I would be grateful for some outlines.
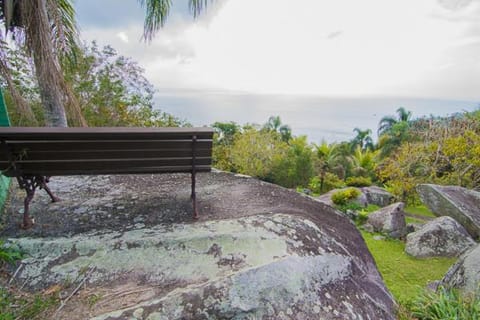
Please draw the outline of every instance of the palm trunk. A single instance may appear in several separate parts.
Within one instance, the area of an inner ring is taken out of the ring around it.
[[[61,90],[61,80],[62,76],[51,37],[51,29],[48,18],[45,0],[31,0],[29,1],[23,1],[23,12],[27,18],[25,31],[26,35],[27,45],[32,53],[35,67],[36,74],[40,90],[40,95],[45,113],[45,121],[47,126],[64,127],[68,127],[65,109],[63,103],[63,96]]]

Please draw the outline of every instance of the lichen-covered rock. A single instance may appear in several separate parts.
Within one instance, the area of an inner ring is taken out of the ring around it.
[[[206,314],[211,319],[251,316],[257,318],[265,317],[290,319],[302,314],[307,318],[336,318],[329,315],[342,315],[349,319],[374,315],[383,318],[391,318],[392,301],[375,270],[371,270],[336,241],[328,236],[311,221],[280,214],[255,216],[187,225],[175,225],[136,229],[124,232],[94,233],[78,235],[70,238],[53,238],[47,239],[29,238],[17,239],[17,245],[30,256],[24,260],[24,268],[16,278],[22,282],[28,281],[28,287],[39,289],[74,279],[82,279],[88,273],[88,285],[95,285],[124,281],[145,282],[151,285],[167,284],[179,288],[160,297],[141,303],[131,308],[100,315],[95,319],[126,319],[142,308],[144,316],[149,316],[153,319],[196,319]],[[374,304],[363,304],[364,300],[374,301]]]
[[[467,294],[477,294],[480,287],[480,245],[477,245],[463,254],[459,259],[448,271],[442,280],[441,285],[445,287],[454,288],[458,289]]]
[[[364,187],[360,188],[361,192],[366,196],[367,202],[369,204],[371,204],[376,205],[381,207],[385,207],[391,204],[394,198],[393,195],[384,189],[377,186],[371,186],[367,187]]]
[[[356,201],[360,205],[365,207],[370,204],[376,205],[382,207],[389,206],[392,202],[393,198],[392,194],[391,194],[384,189],[376,186],[366,187],[358,188],[360,194]],[[334,206],[331,197],[334,193],[343,189],[334,189],[316,198],[319,201],[331,206]]]
[[[475,191],[456,186],[442,186],[430,184],[422,184],[417,186],[417,191],[423,203],[437,216],[450,216],[462,225],[470,234],[475,239],[480,239],[480,192]]]
[[[403,212],[404,204],[399,202],[380,209],[370,214],[369,214],[365,228],[367,230],[372,230],[375,232],[379,232],[387,234],[391,237],[399,238],[405,235],[406,229],[405,213]]]
[[[451,217],[446,216],[444,217],[440,217],[428,222],[419,230],[407,235],[405,251],[410,255],[418,258],[437,257],[456,257],[475,244],[475,242],[464,228]]]
[[[52,190],[61,185],[75,187],[72,193],[64,191],[59,195],[64,201],[52,205],[42,196],[32,204],[32,212],[38,221],[35,229],[24,231],[14,229],[16,224],[9,221],[6,234],[22,236],[14,240],[28,254],[14,280],[29,290],[40,291],[58,283],[78,283],[82,281],[96,293],[97,303],[83,308],[90,317],[98,319],[226,319],[395,319],[395,305],[360,234],[353,223],[330,207],[290,190],[256,180],[223,173],[198,174],[199,220],[192,220],[188,189],[189,175],[164,175],[77,177],[56,178]],[[59,318],[80,320],[78,305],[68,313],[67,305]],[[21,207],[21,200],[13,199],[12,206]],[[118,286],[135,289],[122,290]]]

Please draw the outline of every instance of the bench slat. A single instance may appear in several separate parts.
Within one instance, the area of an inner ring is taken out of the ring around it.
[[[43,160],[76,160],[105,159],[113,159],[129,157],[134,159],[139,158],[151,158],[156,159],[160,158],[183,157],[192,157],[192,150],[177,150],[173,149],[159,150],[149,150],[134,149],[130,150],[96,150],[80,151],[76,150],[66,151],[37,151],[29,152],[22,157],[17,159],[32,160],[38,161]],[[207,149],[195,150],[195,157],[207,157],[211,156],[211,150]],[[8,161],[7,154],[0,154],[0,162],[4,162]],[[22,160],[16,162],[22,162]]]
[[[63,151],[67,150],[86,151],[122,150],[156,150],[165,149],[188,150],[192,150],[192,142],[187,140],[153,140],[149,141],[145,140],[137,141],[127,141],[123,140],[119,141],[77,141],[72,140],[68,141],[38,142],[19,141],[14,143],[10,141],[7,142],[14,153],[21,153],[24,151],[30,152],[31,151]],[[199,140],[196,145],[196,149],[203,150],[212,150],[212,140]]]
[[[209,128],[145,128],[123,127],[106,127],[84,128],[68,128],[46,127],[0,127],[0,139],[15,140],[46,140],[61,140],[82,139],[86,140],[109,139],[117,140],[122,139],[127,140],[150,139],[160,139],[164,138],[171,139],[191,139],[193,135],[197,135],[197,139],[211,139],[213,135],[213,129]]]
[[[37,167],[34,172],[23,172],[28,175],[28,174],[45,176],[78,175],[85,175],[108,174],[141,174],[164,173],[192,173],[192,166],[175,166],[173,167],[157,167],[135,168],[108,168],[98,169],[86,171],[85,170],[76,168],[68,171],[68,175],[65,171],[55,170],[37,170]],[[196,166],[196,172],[207,172],[211,171],[211,165],[203,165],[201,166]],[[10,177],[14,177],[17,175],[7,170],[4,174]]]

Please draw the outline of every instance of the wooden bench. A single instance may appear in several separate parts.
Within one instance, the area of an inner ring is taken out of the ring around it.
[[[1,127],[0,132],[0,169],[4,175],[17,178],[20,187],[26,191],[24,206],[23,227],[28,228],[34,224],[29,215],[29,206],[37,188],[44,189],[54,202],[58,200],[47,186],[50,176],[77,175],[119,174],[165,173],[191,173],[191,196],[194,218],[198,217],[195,188],[196,180],[196,172],[207,172],[211,170],[212,138],[214,131],[210,128],[125,128],[121,127],[109,128],[64,128],[42,127]]]

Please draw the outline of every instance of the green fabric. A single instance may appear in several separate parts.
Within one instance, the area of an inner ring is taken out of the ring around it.
[[[10,126],[10,123],[7,111],[5,102],[3,97],[3,93],[1,89],[0,90],[0,126],[4,127],[9,126]]]
[[[10,181],[10,179],[0,174],[0,212],[3,211],[4,204],[7,197]],[[4,101],[2,89],[0,87],[0,126],[4,127],[9,126],[10,126],[10,123],[6,107],[5,101]]]

